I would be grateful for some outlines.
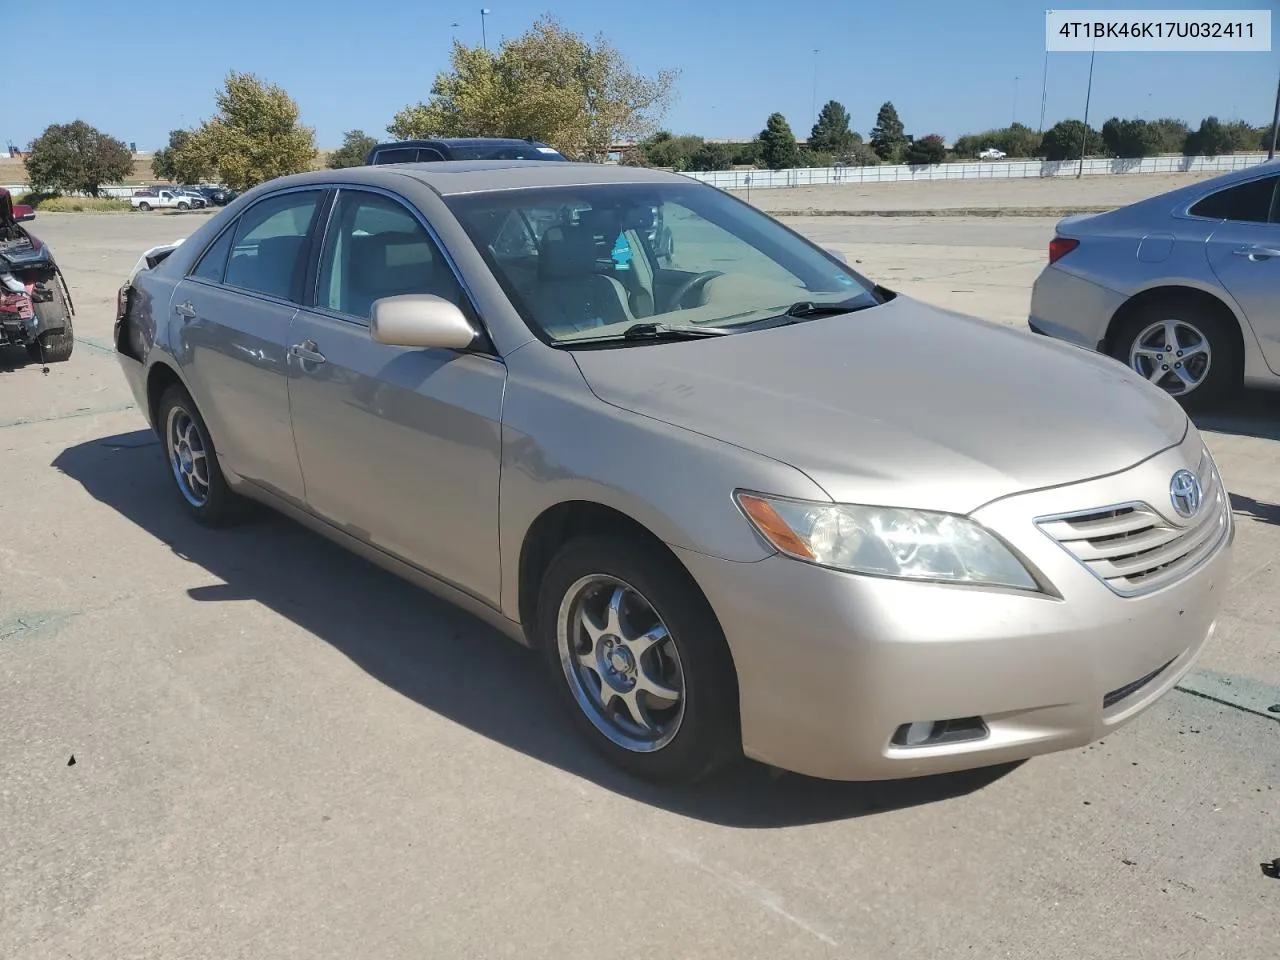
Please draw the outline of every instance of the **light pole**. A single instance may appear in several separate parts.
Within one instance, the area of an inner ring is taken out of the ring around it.
[[[1076,178],[1078,179],[1082,176],[1083,166],[1088,140],[1088,114],[1091,95],[1091,90],[1094,61],[1096,54],[1096,40],[1090,53],[1091,55],[1085,105],[1081,147],[1079,165]]]
[[[813,123],[816,125],[818,118],[817,108],[816,104],[817,98],[818,74],[818,54],[821,52],[819,48],[813,48],[814,60],[813,90],[811,104],[811,114],[813,118]]]
[[[1042,92],[1040,116],[1039,133],[1043,135],[1045,113],[1047,101],[1047,80],[1049,60],[1048,50],[1046,48],[1044,63],[1042,86]]]
[[[1268,154],[1268,160],[1274,159],[1277,147],[1278,132],[1280,134],[1280,82],[1278,82],[1277,89],[1277,93],[1273,117],[1272,134]]]
[[[1013,89],[1013,108],[1011,126],[1016,124],[1016,120],[1018,97],[1018,83],[1020,79],[1019,75],[1013,78],[1014,82]]]
[[[483,8],[480,10],[482,31],[482,44],[487,52],[487,41],[486,18],[491,14],[491,10],[488,8]]]

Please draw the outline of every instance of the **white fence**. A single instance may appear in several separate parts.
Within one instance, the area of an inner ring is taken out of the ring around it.
[[[1082,168],[1078,161],[1009,161],[946,163],[933,165],[883,165],[859,167],[806,168],[774,171],[752,170],[735,171],[689,172],[687,176],[723,189],[774,188],[820,185],[971,179],[1021,179],[1075,176]],[[1086,159],[1083,164],[1083,175],[1102,175],[1199,172],[1222,173],[1254,166],[1266,160],[1266,153],[1211,157],[1162,156],[1139,159]]]

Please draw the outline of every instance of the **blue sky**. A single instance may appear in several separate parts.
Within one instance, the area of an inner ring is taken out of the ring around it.
[[[1037,128],[1044,66],[1044,5],[1027,0],[655,0],[606,3],[601,0],[556,0],[557,15],[572,29],[591,35],[603,31],[643,72],[679,67],[678,99],[664,124],[673,130],[720,137],[755,135],[773,110],[784,112],[800,137],[811,127],[816,60],[818,104],[833,97],[849,107],[855,129],[866,134],[882,101],[893,100],[910,133],[954,136],[1008,123],[1015,116]],[[339,144],[343,130],[359,128],[379,137],[398,108],[427,96],[434,75],[446,65],[451,39],[480,43],[481,3],[441,0],[224,0],[180,13],[172,0],[41,0],[16,4],[5,15],[8,36],[38,38],[22,62],[34,70],[38,93],[0,110],[0,140],[25,144],[48,124],[80,118],[144,150],[163,145],[171,128],[193,125],[213,112],[213,94],[229,69],[253,71],[293,94],[323,148]],[[1269,123],[1280,65],[1280,45],[1268,53],[1188,53],[1098,54],[1089,119],[1096,125],[1110,116],[1178,116],[1195,123],[1205,114]],[[1046,125],[1083,112],[1088,53],[1054,53],[1049,56]],[[485,0],[492,12],[485,20],[490,44],[522,32],[552,0]],[[1266,8],[1267,0],[1199,0],[1195,3],[1086,0],[1074,8]]]

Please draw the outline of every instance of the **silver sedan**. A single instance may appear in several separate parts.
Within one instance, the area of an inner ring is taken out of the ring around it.
[[[1190,185],[1107,213],[1068,217],[1060,222],[1049,248],[1049,263],[1034,284],[1029,323],[1034,331],[1113,356],[1187,405],[1209,405],[1242,385],[1280,387],[1280,162],[1270,162]]]
[[[927,306],[870,281],[766,215],[719,190],[673,174],[611,166],[492,161],[367,167],[286,177],[245,193],[178,245],[147,252],[120,294],[115,349],[138,403],[163,441],[178,503],[202,524],[236,520],[249,499],[267,504],[471,611],[542,653],[558,694],[584,736],[624,768],[653,779],[685,782],[744,754],[782,768],[837,779],[902,777],[1000,763],[1084,744],[1135,718],[1179,681],[1210,639],[1228,578],[1233,528],[1225,486],[1195,427],[1170,397],[1108,358]],[[655,247],[654,222],[671,231],[671,246]]]

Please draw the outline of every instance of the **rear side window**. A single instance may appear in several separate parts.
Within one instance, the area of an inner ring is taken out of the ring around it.
[[[416,158],[418,162],[437,162],[444,161],[445,157],[437,150],[430,148],[423,148],[418,150]]]
[[[304,277],[310,228],[324,192],[315,190],[286,193],[263,199],[242,215],[236,228],[232,251],[225,273],[225,284],[248,291],[295,301],[299,301]]]
[[[379,165],[384,164],[391,164],[413,162],[417,159],[417,151],[412,148],[396,148],[376,152],[374,159],[374,163]]]
[[[216,283],[222,283],[225,268],[235,232],[234,226],[225,230],[204,253],[190,275]]]
[[[1192,206],[1188,212],[1193,216],[1250,223],[1280,223],[1280,209],[1277,209],[1276,195],[1280,177],[1271,176],[1248,182],[1211,194]]]

